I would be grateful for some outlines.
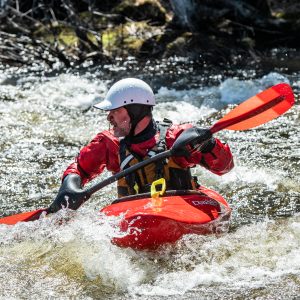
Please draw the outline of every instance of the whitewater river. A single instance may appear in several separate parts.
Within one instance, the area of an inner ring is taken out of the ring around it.
[[[221,193],[233,209],[230,231],[225,236],[186,236],[175,245],[165,247],[153,253],[142,252],[119,248],[111,244],[110,239],[117,234],[113,220],[108,220],[97,212],[115,198],[115,184],[108,186],[96,194],[76,212],[64,211],[38,221],[18,224],[14,226],[0,225],[0,299],[228,299],[300,299],[300,171],[299,96],[296,105],[285,115],[256,129],[241,132],[223,131],[216,135],[229,144],[235,158],[235,167],[230,173],[220,177],[200,168],[194,170],[203,184]],[[4,216],[49,205],[57,193],[62,173],[78,152],[98,131],[108,128],[104,113],[89,107],[103,96],[113,81],[131,75],[144,79],[153,86],[158,102],[154,115],[157,120],[167,117],[176,122],[191,122],[204,126],[211,125],[234,106],[255,94],[279,82],[288,82],[298,96],[300,89],[300,73],[289,74],[276,70],[267,71],[241,70],[220,73],[210,70],[202,71],[192,64],[178,60],[156,64],[149,62],[143,68],[130,61],[120,66],[106,66],[100,69],[89,67],[79,70],[47,73],[9,68],[0,70],[0,174],[0,215]],[[110,175],[105,172],[97,180],[102,180]]]

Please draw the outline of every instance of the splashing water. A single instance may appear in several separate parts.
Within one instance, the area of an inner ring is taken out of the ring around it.
[[[257,298],[264,299],[295,299],[299,294],[300,262],[299,169],[299,100],[297,96],[295,107],[283,116],[258,128],[244,132],[225,131],[218,133],[218,137],[229,144],[235,157],[235,170],[221,177],[197,167],[192,171],[199,177],[202,184],[218,191],[229,201],[233,210],[232,225],[229,233],[223,237],[187,235],[175,245],[168,245],[152,253],[119,248],[111,243],[111,238],[120,234],[117,229],[117,219],[109,219],[98,213],[98,209],[110,203],[115,196],[115,185],[107,186],[76,212],[66,210],[34,222],[20,223],[15,226],[0,225],[0,287],[0,297],[37,299],[62,298],[95,299],[130,299],[140,295],[146,299],[188,299],[194,298],[215,299]],[[78,152],[96,133],[108,127],[105,114],[90,108],[98,97],[103,97],[111,82],[103,72],[93,70],[93,75],[88,72],[80,75],[70,72],[49,77],[35,75],[14,77],[6,73],[0,73],[1,159],[1,213],[6,215],[48,206],[58,191],[62,172]],[[163,85],[156,87],[157,107],[154,113],[156,119],[169,118],[175,122],[188,122],[209,126],[237,104],[270,86],[280,82],[289,82],[298,94],[300,78],[272,72],[254,80],[250,75],[243,80],[218,76],[211,84],[180,88],[175,85]],[[105,172],[96,180],[102,180],[109,175]],[[190,82],[194,81],[194,74],[189,74]]]

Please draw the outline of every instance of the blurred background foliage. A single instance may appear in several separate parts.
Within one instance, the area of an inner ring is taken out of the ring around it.
[[[216,1],[202,0],[75,0],[0,0],[0,61],[9,64],[30,64],[41,60],[50,66],[58,61],[67,67],[79,65],[87,61],[100,62],[109,62],[117,58],[126,58],[133,56],[138,59],[161,58],[172,56],[182,56],[197,60],[204,60],[214,64],[225,62],[232,62],[239,56],[245,60],[257,62],[263,59],[267,60],[270,49],[279,48],[299,49],[300,15],[300,4],[295,0],[286,1],[264,0],[220,0]]]

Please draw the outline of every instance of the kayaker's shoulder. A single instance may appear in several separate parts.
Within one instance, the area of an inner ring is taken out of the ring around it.
[[[112,132],[108,130],[103,130],[105,131],[100,132],[95,136],[91,142],[106,142],[110,143],[111,142],[117,145],[119,145],[119,138],[115,137]]]

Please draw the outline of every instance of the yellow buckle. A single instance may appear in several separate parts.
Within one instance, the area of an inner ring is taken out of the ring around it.
[[[158,197],[163,195],[165,193],[166,187],[166,182],[164,178],[161,178],[155,181],[151,184],[151,197],[154,198],[158,198]],[[155,188],[159,185],[162,185],[162,187],[160,191],[159,191]]]
[[[159,212],[163,203],[163,198],[158,197],[161,196],[165,193],[166,187],[166,182],[164,178],[160,178],[152,183],[151,188],[151,193],[153,210]],[[162,187],[160,191],[156,190],[156,187],[159,185],[163,186]]]

